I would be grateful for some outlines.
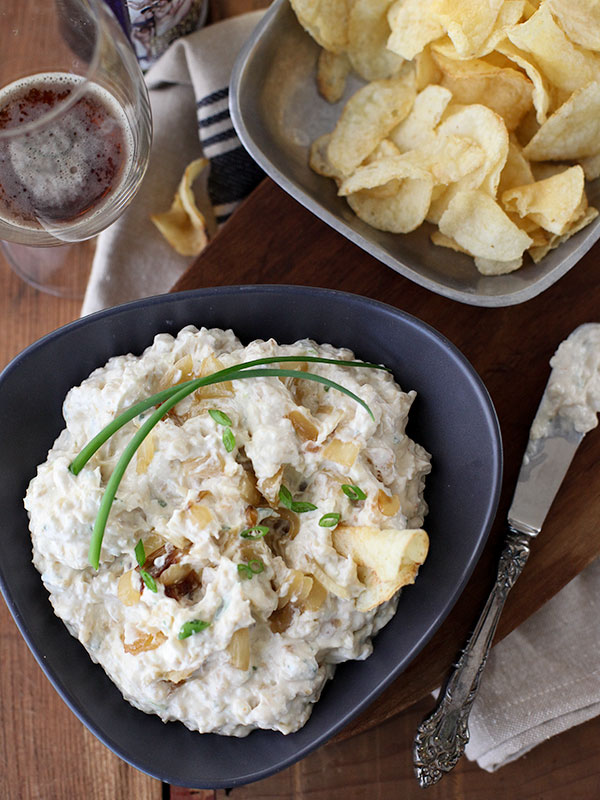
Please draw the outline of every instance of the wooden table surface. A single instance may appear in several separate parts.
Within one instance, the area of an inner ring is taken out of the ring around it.
[[[8,800],[80,800],[191,800],[225,800],[225,791],[189,790],[162,784],[127,765],[98,742],[64,705],[33,659],[4,604],[0,602],[0,798]],[[328,744],[293,767],[266,780],[233,790],[229,795],[238,800],[262,799],[293,800],[356,800],[367,797],[412,799],[423,796],[412,772],[411,748],[415,727],[432,703],[426,698],[362,733]],[[524,757],[491,775],[464,759],[439,785],[426,791],[431,800],[503,800],[508,797],[526,800],[561,800],[567,795],[573,800],[600,797],[600,717],[549,740]],[[0,254],[0,368],[28,344],[79,315],[80,301],[44,295],[21,282]],[[405,301],[391,301],[419,317],[419,305],[428,293],[394,275],[381,279],[395,282]],[[211,0],[212,20],[266,5],[262,0]],[[90,248],[83,247],[72,254],[74,286],[89,267]],[[598,266],[600,245],[585,260],[586,272]],[[511,353],[498,360],[498,370],[506,370],[519,353]],[[550,297],[544,325],[552,321],[552,302],[559,303],[557,291]],[[339,286],[335,275],[322,274],[319,285]],[[579,278],[571,278],[569,292],[577,290]],[[254,282],[269,281],[268,270]],[[385,699],[381,705],[381,720],[386,717]],[[461,308],[447,301],[448,307]]]

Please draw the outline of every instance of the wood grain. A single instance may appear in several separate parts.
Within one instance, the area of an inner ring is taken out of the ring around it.
[[[404,674],[361,717],[349,725],[338,738],[345,738],[383,722],[439,686],[477,617],[492,584],[499,551],[504,536],[506,516],[532,420],[549,373],[549,359],[559,343],[580,323],[599,319],[600,289],[596,275],[600,247],[596,247],[559,283],[539,297],[517,306],[493,309],[463,305],[431,293],[395,273],[324,224],[267,178],[228,222],[226,232],[218,236],[172,289],[176,291],[220,284],[253,283],[286,283],[330,287],[365,295],[403,309],[434,326],[462,350],[483,379],[495,404],[503,435],[505,475],[497,520],[477,569],[446,624]],[[585,438],[539,539],[535,543],[525,573],[509,597],[497,634],[500,639],[536,610],[600,553],[600,539],[595,535],[596,519],[600,511],[600,474],[593,468],[600,458],[600,437],[591,435]],[[581,484],[586,484],[586,501],[581,503]]]

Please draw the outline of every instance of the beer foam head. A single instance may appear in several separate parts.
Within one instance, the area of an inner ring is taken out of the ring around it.
[[[38,129],[13,138],[7,144],[7,152],[15,182],[20,184],[23,202],[30,206],[40,222],[46,217],[55,220],[64,215],[79,216],[112,191],[124,173],[133,151],[131,132],[124,112],[109,92],[96,84],[89,84],[85,92],[61,113],[50,119]],[[32,76],[9,86],[11,96],[0,94],[0,107],[9,108],[14,115],[26,116],[28,121],[43,117],[54,107],[58,107],[83,80],[74,75],[58,74]],[[18,128],[18,117],[8,126]]]

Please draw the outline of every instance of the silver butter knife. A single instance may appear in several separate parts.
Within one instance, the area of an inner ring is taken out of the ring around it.
[[[554,367],[535,417],[508,516],[508,532],[500,558],[496,581],[478,621],[439,698],[437,707],[418,727],[414,745],[414,763],[416,776],[422,788],[433,785],[459,761],[469,740],[468,717],[476,695],[494,635],[507,595],[521,573],[529,556],[531,540],[539,533],[575,453],[586,432],[597,425],[596,412],[600,403],[600,325],[592,323],[578,327],[562,345],[552,361]],[[592,375],[596,394],[591,408],[583,398],[578,406],[568,394],[568,371],[577,366],[578,356],[583,374],[569,375],[580,386]]]

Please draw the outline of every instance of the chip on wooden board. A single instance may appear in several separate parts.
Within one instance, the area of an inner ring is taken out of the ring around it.
[[[180,255],[189,256],[198,255],[206,246],[208,242],[208,237],[205,218],[197,207],[192,188],[193,183],[208,163],[207,159],[201,158],[193,161],[186,167],[170,209],[166,212],[151,215],[151,220],[169,243]]]

